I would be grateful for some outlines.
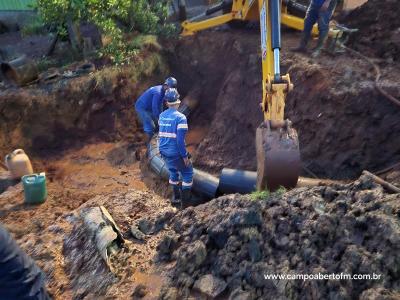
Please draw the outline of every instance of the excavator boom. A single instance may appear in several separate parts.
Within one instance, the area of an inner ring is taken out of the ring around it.
[[[300,154],[297,133],[291,126],[291,122],[284,119],[285,102],[287,93],[293,89],[289,74],[281,75],[280,64],[281,36],[281,0],[258,0],[259,12],[261,44],[262,76],[262,87],[263,91],[262,108],[264,116],[264,122],[257,128],[256,137],[257,169],[257,189],[261,190],[265,189],[274,190],[282,186],[287,188],[291,188],[296,186],[300,171]]]
[[[291,122],[284,118],[285,101],[287,93],[293,89],[289,74],[282,75],[280,67],[281,33],[281,23],[300,30],[304,25],[303,19],[287,14],[288,8],[285,1],[277,0],[235,0],[231,2],[223,2],[211,8],[204,13],[203,17],[212,14],[216,11],[230,9],[230,12],[221,15],[204,21],[189,20],[182,23],[183,30],[182,35],[190,35],[197,31],[236,20],[259,20],[260,24],[262,70],[262,84],[263,96],[261,104],[264,120],[261,125],[257,128],[256,137],[257,167],[257,190],[268,189],[272,191],[277,189],[281,186],[291,188],[296,186],[300,171],[300,154],[297,133],[291,126]]]

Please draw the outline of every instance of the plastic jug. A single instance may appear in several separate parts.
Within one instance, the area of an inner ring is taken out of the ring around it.
[[[34,204],[43,203],[45,200],[47,196],[47,192],[46,181],[45,173],[39,173],[41,174],[36,174],[26,175],[22,177],[23,187],[24,189],[25,203]]]
[[[23,176],[25,175],[32,174],[33,173],[33,169],[29,158],[22,149],[18,149],[9,154],[5,157],[5,163],[13,179],[19,179]]]

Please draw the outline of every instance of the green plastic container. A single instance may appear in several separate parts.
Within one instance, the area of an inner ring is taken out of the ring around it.
[[[26,175],[22,177],[23,187],[24,187],[25,203],[32,204],[36,204],[43,203],[45,200],[47,196],[46,180],[45,173],[39,173],[41,174],[36,174]]]

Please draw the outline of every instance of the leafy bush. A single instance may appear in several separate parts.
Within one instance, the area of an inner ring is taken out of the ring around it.
[[[176,32],[174,25],[167,23],[168,9],[171,0],[37,0],[36,8],[43,19],[46,23],[53,26],[61,34],[65,35],[68,22],[75,22],[86,21],[91,22],[98,26],[104,35],[111,37],[111,42],[101,50],[99,54],[109,56],[114,62],[121,63],[138,51],[130,48],[123,38],[125,32],[137,31],[144,34],[170,35]]]
[[[31,20],[22,26],[21,31],[22,35],[25,36],[33,35],[42,34],[46,33],[46,26],[44,22],[40,16],[38,17],[32,18]]]

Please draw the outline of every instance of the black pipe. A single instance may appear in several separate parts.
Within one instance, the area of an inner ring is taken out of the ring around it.
[[[166,164],[164,161],[161,157],[158,146],[158,138],[153,138],[149,144],[148,145],[148,155],[149,163],[151,170],[157,174],[160,177],[164,179],[168,179],[169,177],[169,172]]]
[[[211,199],[215,198],[218,190],[219,184],[219,179],[207,173],[197,169],[194,169],[193,186],[193,188],[192,188],[195,193],[200,194],[210,199]]]
[[[236,169],[224,168],[221,173],[218,191],[223,194],[239,193],[243,194],[247,194],[252,192],[256,190],[257,172],[238,170]]]
[[[281,47],[281,14],[280,10],[281,10],[280,0],[270,0],[270,4],[271,10],[270,9],[271,26],[272,30],[271,33],[272,49],[280,49]]]
[[[231,8],[233,3],[231,2],[233,1],[224,1],[219,4],[209,8],[209,9],[206,10],[205,15],[207,16],[212,14],[218,11],[223,10],[226,8]]]
[[[298,17],[304,18],[307,11],[308,7],[295,1],[291,0],[283,0],[283,4],[286,5],[288,13],[289,13]]]

